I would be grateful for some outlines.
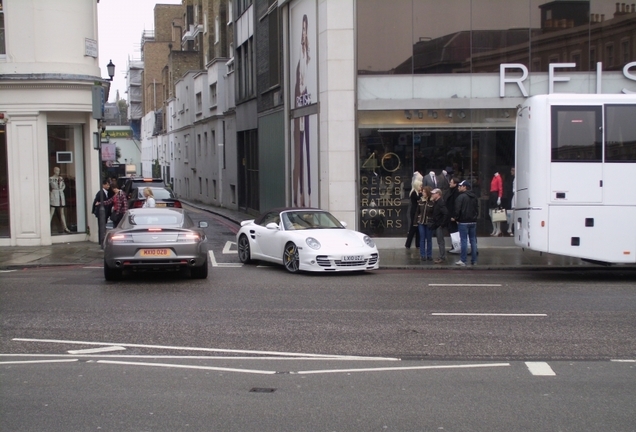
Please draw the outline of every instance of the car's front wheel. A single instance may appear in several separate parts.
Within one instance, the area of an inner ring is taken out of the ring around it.
[[[286,244],[284,251],[283,260],[285,268],[291,273],[295,273],[299,271],[299,252],[297,247],[294,243],[290,242]]]
[[[122,270],[116,269],[109,267],[104,261],[104,274],[105,280],[109,281],[113,281],[121,279],[122,275]]]
[[[238,251],[239,259],[241,263],[248,264],[252,261],[251,258],[251,252],[249,240],[246,235],[240,235],[238,242]]]

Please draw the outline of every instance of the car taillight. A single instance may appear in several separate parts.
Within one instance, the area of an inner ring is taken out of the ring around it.
[[[197,242],[201,240],[201,238],[199,234],[195,233],[182,233],[178,235],[177,241],[180,242]]]
[[[132,235],[128,234],[114,234],[110,236],[110,239],[112,243],[132,243],[133,241]]]
[[[176,200],[174,202],[174,207],[177,208],[182,208],[181,202]]]
[[[138,200],[133,203],[133,208],[142,208],[144,203],[143,201]]]

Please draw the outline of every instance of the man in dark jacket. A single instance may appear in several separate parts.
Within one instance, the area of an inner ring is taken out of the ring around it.
[[[458,224],[461,244],[461,251],[460,260],[455,263],[459,266],[466,266],[467,254],[467,244],[469,239],[471,246],[471,264],[476,266],[477,260],[477,252],[476,225],[478,214],[478,200],[471,190],[471,185],[468,181],[464,180],[457,185],[460,193],[455,203],[455,220]]]
[[[103,247],[103,241],[105,233],[105,228],[106,222],[110,216],[112,205],[103,205],[104,211],[103,215],[103,219],[100,218],[100,211],[101,203],[105,202],[109,197],[110,184],[109,180],[105,178],[102,182],[102,186],[95,196],[92,207],[92,212],[98,219],[98,240],[99,244]]]
[[[442,197],[442,190],[438,188],[432,190],[431,194],[432,194],[431,198],[434,202],[432,213],[432,223],[431,228],[436,235],[439,252],[439,257],[434,262],[438,264],[444,263],[446,259],[445,240],[444,235],[445,237],[444,229],[448,223],[448,212],[443,198]]]

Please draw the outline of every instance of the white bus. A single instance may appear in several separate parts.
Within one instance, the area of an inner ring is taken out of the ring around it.
[[[515,244],[521,247],[549,253],[574,257],[603,264],[636,262],[636,94],[552,94],[529,97],[519,108],[516,125],[516,173],[514,203]]]

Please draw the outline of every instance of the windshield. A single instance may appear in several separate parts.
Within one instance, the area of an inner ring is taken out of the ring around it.
[[[286,230],[324,229],[345,229],[342,225],[334,216],[327,212],[297,211],[290,211],[282,214],[283,223]]]
[[[174,195],[173,194],[170,190],[163,188],[157,188],[151,187],[152,192],[155,199],[156,200],[174,199]],[[139,188],[138,191],[138,198],[140,199],[144,199],[143,190],[144,188]]]
[[[130,225],[143,226],[171,225],[181,225],[182,219],[180,215],[176,214],[130,214],[129,221]]]

